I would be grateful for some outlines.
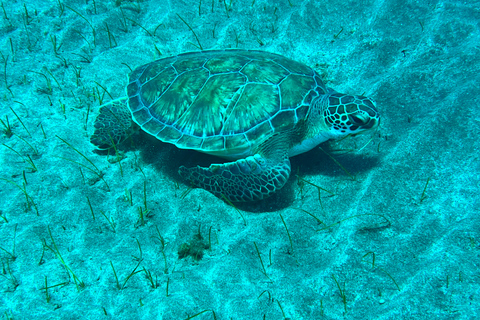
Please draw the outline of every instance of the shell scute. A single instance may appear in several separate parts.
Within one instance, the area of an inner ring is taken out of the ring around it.
[[[294,108],[301,103],[310,90],[316,86],[314,79],[303,75],[291,74],[281,83],[279,87],[281,92],[282,101],[281,110]]]
[[[197,137],[185,134],[183,134],[181,138],[177,140],[175,144],[181,145],[188,149],[200,149],[204,141],[204,139]],[[161,140],[161,137],[157,136],[160,140]]]
[[[290,74],[286,69],[279,65],[270,61],[261,60],[259,61],[253,61],[249,63],[242,69],[242,73],[244,73],[247,77],[250,82],[255,82],[271,84],[278,84],[279,82]]]
[[[183,134],[176,129],[169,126],[165,126],[164,129],[159,132],[158,132],[156,136],[161,135],[162,139],[164,139],[166,143],[167,142],[171,143],[175,143],[181,138]]]
[[[165,126],[165,125],[158,120],[154,118],[151,118],[151,119],[142,125],[143,130],[154,136],[158,135],[160,132],[164,130]]]
[[[245,144],[248,140],[244,134],[240,134],[242,135],[236,135],[226,136],[225,139],[225,149],[234,151],[235,150],[242,150],[245,148]]]
[[[212,137],[208,137],[203,139],[203,143],[208,145],[214,150],[220,150],[224,149],[225,145],[225,139],[227,139],[223,136],[216,136]]]
[[[276,56],[273,60],[277,63],[282,66],[286,69],[291,73],[303,75],[310,77],[314,77],[314,70],[304,64],[287,58],[279,55],[274,55]]]
[[[134,113],[138,111],[143,108],[144,108],[144,106],[141,100],[141,96],[137,94],[139,93],[133,93],[136,95],[129,95],[129,98],[128,105],[131,112]],[[129,88],[133,87],[137,84],[135,83],[131,83],[127,88],[127,90],[128,92]]]
[[[142,96],[144,100],[144,104],[148,106],[153,116],[162,121],[169,124],[173,123],[183,115],[192,104],[199,93],[203,85],[207,80],[209,76],[207,70],[195,70],[186,72],[174,78],[168,87],[162,87],[163,90],[159,90],[155,93],[155,84],[145,89],[148,90],[152,88],[151,93],[148,91],[142,91]]]
[[[251,60],[246,57],[240,56],[232,56],[229,54],[225,54],[214,57],[210,59],[205,63],[204,67],[208,70],[213,74],[223,73],[228,72],[238,72]]]
[[[250,130],[245,133],[246,136],[249,141],[256,141],[262,137],[267,137],[273,134],[274,132],[273,128],[270,122],[271,121],[266,121]]]
[[[208,59],[208,56],[201,54],[196,55],[190,54],[185,54],[183,55],[179,55],[177,60],[173,63],[172,62],[172,66],[175,70],[177,74],[180,74],[184,72],[200,68],[203,66]]]
[[[133,117],[138,124],[143,127],[143,125],[149,121],[153,118],[147,108],[139,108],[137,111],[133,112],[132,113]]]
[[[230,108],[231,112],[227,112],[228,116],[223,126],[224,134],[232,134],[244,132],[265,120],[273,116],[277,111],[279,103],[279,94],[277,88],[273,86],[264,84],[246,84],[240,97],[233,108]]]
[[[135,71],[130,75],[130,79],[137,79],[140,84],[144,85],[151,80],[159,77],[164,83],[168,83],[168,82],[173,80],[175,76],[175,70],[169,64],[163,63],[158,63],[152,62],[148,64],[143,69],[143,71],[139,74]],[[158,81],[156,84],[160,84]]]

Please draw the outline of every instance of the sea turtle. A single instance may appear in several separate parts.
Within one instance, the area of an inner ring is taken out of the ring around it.
[[[231,161],[223,164],[213,164],[208,167],[179,168],[179,174],[192,185],[206,189],[215,195],[233,202],[260,200],[269,196],[284,186],[289,177],[291,169],[289,158],[310,150],[326,140],[340,138],[377,127],[379,116],[373,100],[364,96],[340,94],[325,86],[317,73],[310,67],[277,54],[259,51],[243,50],[216,50],[186,53],[154,61],[136,68],[129,76],[126,98],[115,100],[101,107],[91,142],[101,149],[105,149],[124,140],[128,135],[134,122],[143,130],[161,141],[171,143],[182,149],[190,149],[221,157]]]

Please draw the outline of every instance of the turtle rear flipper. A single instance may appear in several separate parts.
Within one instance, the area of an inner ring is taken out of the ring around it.
[[[207,168],[198,166],[193,168],[180,167],[179,173],[185,180],[189,181],[195,186],[203,188],[221,198],[225,198],[233,202],[240,202],[260,200],[265,198],[283,187],[289,177],[291,169],[289,159],[285,158],[278,161],[271,159],[266,159],[258,154],[243,159],[223,164],[214,164]]]
[[[133,130],[133,123],[131,115],[127,105],[128,98],[121,98],[119,99],[113,100],[105,104],[100,107],[99,114],[96,119],[94,125],[95,130],[90,140],[92,144],[103,150],[109,149],[122,142],[130,136]]]

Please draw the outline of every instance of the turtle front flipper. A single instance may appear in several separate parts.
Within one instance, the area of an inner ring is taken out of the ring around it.
[[[221,198],[224,197],[233,202],[240,202],[260,200],[269,196],[284,185],[288,179],[291,171],[290,162],[288,158],[277,161],[266,159],[258,154],[246,158],[223,164],[214,164],[207,168],[198,166],[193,168],[180,167],[179,174],[186,180],[190,182],[194,185],[202,188]]]
[[[125,140],[132,132],[133,124],[132,117],[127,105],[128,98],[121,98],[119,99],[113,100],[101,106],[97,117],[94,124],[95,130],[90,140],[92,144],[96,145],[100,149],[109,149]]]

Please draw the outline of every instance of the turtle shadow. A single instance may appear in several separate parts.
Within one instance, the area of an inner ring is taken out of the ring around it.
[[[356,154],[352,152],[341,154],[335,154],[335,152],[328,143],[327,143],[320,146],[324,151],[317,147],[309,151],[309,152],[298,155],[290,159],[292,167],[292,175],[320,175],[333,178],[346,176],[348,179],[348,175],[344,170],[353,176],[370,171],[379,166],[380,160],[380,156],[370,156],[362,154]]]
[[[330,177],[337,177],[346,175],[332,159],[324,152],[318,148],[314,149],[306,153],[290,158],[292,169],[290,177],[284,187],[268,198],[258,201],[239,203],[233,203],[235,207],[244,211],[256,213],[278,211],[290,207],[298,198],[298,188],[296,175],[322,175]],[[184,181],[178,172],[179,166],[192,167],[198,166],[207,167],[214,163],[219,164],[227,162],[229,160],[188,149],[180,149],[171,144],[165,143],[147,134],[140,133],[135,142],[143,162],[150,165],[167,176],[171,180],[181,185],[185,188],[189,187],[188,182]],[[350,174],[354,175],[368,171],[378,166],[378,158],[350,153],[341,156],[333,155]],[[327,153],[332,154],[332,149],[326,144],[321,146]]]

